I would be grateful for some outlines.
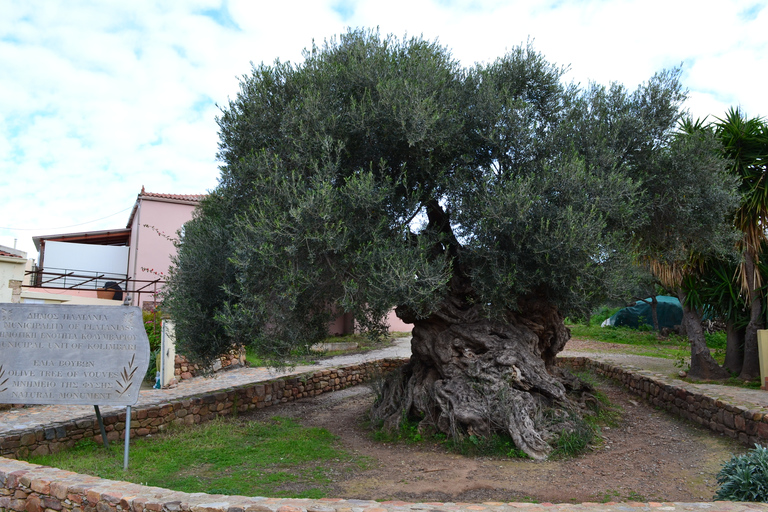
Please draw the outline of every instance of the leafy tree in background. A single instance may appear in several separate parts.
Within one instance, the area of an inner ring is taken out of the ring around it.
[[[704,261],[728,255],[735,239],[729,216],[738,203],[734,180],[729,178],[724,161],[720,158],[719,143],[714,134],[702,125],[686,121],[680,108],[685,95],[678,81],[679,69],[659,73],[644,87],[630,93],[619,83],[608,87],[592,85],[579,100],[573,112],[576,146],[588,164],[595,167],[618,168],[640,186],[642,199],[634,213],[639,220],[631,233],[635,260],[647,268],[662,287],[677,295],[683,304],[683,322],[691,344],[691,376],[699,378],[724,378],[729,376],[712,357],[706,345],[699,310],[689,304],[684,284],[700,274]],[[629,273],[619,273],[621,279]]]
[[[562,316],[580,316],[602,302],[636,250],[632,234],[662,220],[664,194],[654,194],[650,210],[643,195],[682,184],[685,208],[697,208],[693,202],[728,196],[728,186],[703,154],[709,142],[702,137],[671,137],[684,96],[675,71],[660,73],[630,94],[620,86],[579,88],[562,83],[563,69],[548,62],[529,45],[516,48],[493,63],[463,69],[442,46],[419,38],[402,40],[356,29],[306,52],[302,64],[257,65],[219,118],[221,181],[182,235],[167,303],[177,322],[179,343],[196,357],[210,360],[229,344],[246,341],[262,355],[279,360],[288,357],[292,349],[325,337],[328,322],[341,311],[353,313],[358,326],[374,334],[385,331],[384,316],[395,305],[398,317],[414,324],[411,359],[400,374],[389,379],[371,414],[393,429],[405,418],[418,419],[422,427],[455,436],[506,434],[531,457],[542,458],[551,450],[547,442],[579,419],[581,409],[576,396],[585,386],[554,364],[569,337]],[[674,254],[689,254],[690,247],[675,247]]]
[[[683,326],[691,346],[691,366],[688,376],[704,379],[719,379],[728,377],[728,373],[717,364],[707,347],[701,322],[701,310],[697,301],[690,295],[694,289],[686,285],[702,275],[707,261],[728,258],[732,250],[735,235],[729,216],[738,201],[734,181],[728,174],[722,160],[716,153],[717,141],[709,131],[701,130],[693,132],[676,134],[656,167],[652,166],[644,181],[646,189],[651,191],[650,222],[637,233],[642,255],[663,286],[677,294],[683,308]]]
[[[763,326],[765,283],[762,277],[767,274],[763,258],[766,246],[765,225],[768,209],[768,189],[765,183],[768,158],[768,128],[761,118],[748,119],[737,109],[731,109],[724,118],[706,125],[703,121],[688,121],[683,127],[686,132],[709,131],[719,142],[718,149],[738,189],[738,201],[731,211],[735,231],[734,254],[711,258],[701,258],[699,272],[686,277],[684,285],[690,304],[700,310],[706,309],[726,322],[727,340],[724,368],[744,379],[759,378],[759,365],[757,349],[757,330]]]
[[[761,118],[747,118],[739,109],[731,109],[724,118],[713,125],[718,138],[722,144],[724,156],[730,164],[732,173],[738,178],[741,201],[735,213],[735,226],[741,234],[737,247],[742,256],[738,271],[741,291],[749,308],[749,320],[744,333],[744,357],[740,377],[746,379],[758,378],[760,374],[757,344],[757,330],[764,328],[763,313],[762,273],[760,271],[760,259],[761,249],[768,240],[765,235],[768,224],[768,143],[768,124]]]

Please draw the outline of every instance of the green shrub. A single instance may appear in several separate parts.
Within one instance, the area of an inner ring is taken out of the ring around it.
[[[595,431],[590,425],[585,422],[576,422],[573,428],[568,430],[562,430],[553,443],[553,450],[550,456],[552,458],[566,458],[575,457],[585,452],[595,439]]]
[[[161,325],[161,315],[159,311],[151,312],[143,311],[143,321],[149,342],[150,348],[150,358],[148,368],[144,380],[148,382],[155,382],[155,376],[157,372],[157,359],[160,355],[162,330]]]
[[[705,333],[706,343],[709,348],[721,350],[725,350],[727,343],[727,333],[724,331],[717,331],[710,333]]]
[[[159,311],[152,313],[145,311],[143,313],[143,320],[150,346],[150,351],[153,352],[161,348],[161,337],[162,333],[161,324],[161,315]]]
[[[749,502],[768,502],[768,449],[756,444],[754,449],[743,455],[733,457],[724,464],[717,476],[717,481],[720,486],[714,497],[715,500],[744,501]]]

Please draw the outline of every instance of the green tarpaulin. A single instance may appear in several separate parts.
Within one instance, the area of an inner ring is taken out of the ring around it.
[[[603,322],[602,326],[624,326],[637,328],[641,325],[646,325],[653,327],[651,307],[651,297],[643,301],[637,301],[635,305],[621,309],[615,314]],[[660,329],[666,327],[671,329],[676,326],[681,324],[683,314],[682,307],[679,300],[675,297],[667,296],[657,296],[657,314]]]

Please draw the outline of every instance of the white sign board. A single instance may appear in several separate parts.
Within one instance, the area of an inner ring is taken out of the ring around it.
[[[29,404],[115,405],[133,405],[138,401],[139,389],[149,363],[149,342],[143,325],[142,312],[138,307],[116,306],[46,305],[22,304],[0,304],[0,403]]]

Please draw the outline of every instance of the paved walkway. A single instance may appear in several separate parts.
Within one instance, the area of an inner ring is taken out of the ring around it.
[[[539,511],[567,510],[597,512],[620,511],[686,511],[737,512],[756,510],[768,512],[768,504],[723,502],[709,503],[595,503],[573,504],[487,503],[481,504],[457,503],[432,503],[418,504],[399,502],[380,503],[363,500],[299,500],[258,498],[262,504],[277,512],[386,512],[422,511],[427,512],[475,512],[479,511],[502,512],[524,509],[530,512]],[[183,397],[218,390],[286,375],[301,373],[325,367],[333,367],[377,359],[410,356],[410,338],[401,338],[391,347],[360,354],[343,355],[322,360],[315,365],[299,366],[283,371],[260,368],[240,368],[218,373],[210,377],[198,377],[182,381],[173,389],[143,389],[137,405],[159,404]],[[0,432],[22,429],[64,421],[94,416],[93,407],[89,406],[34,406],[0,412]],[[615,353],[566,350],[560,355],[574,357],[583,356],[615,363],[642,373],[649,373],[672,380],[678,371],[672,360]],[[718,385],[685,383],[676,379],[676,384],[695,389],[702,393],[720,398],[726,401],[746,405],[753,409],[768,411],[768,392]],[[118,408],[101,407],[104,412]]]

